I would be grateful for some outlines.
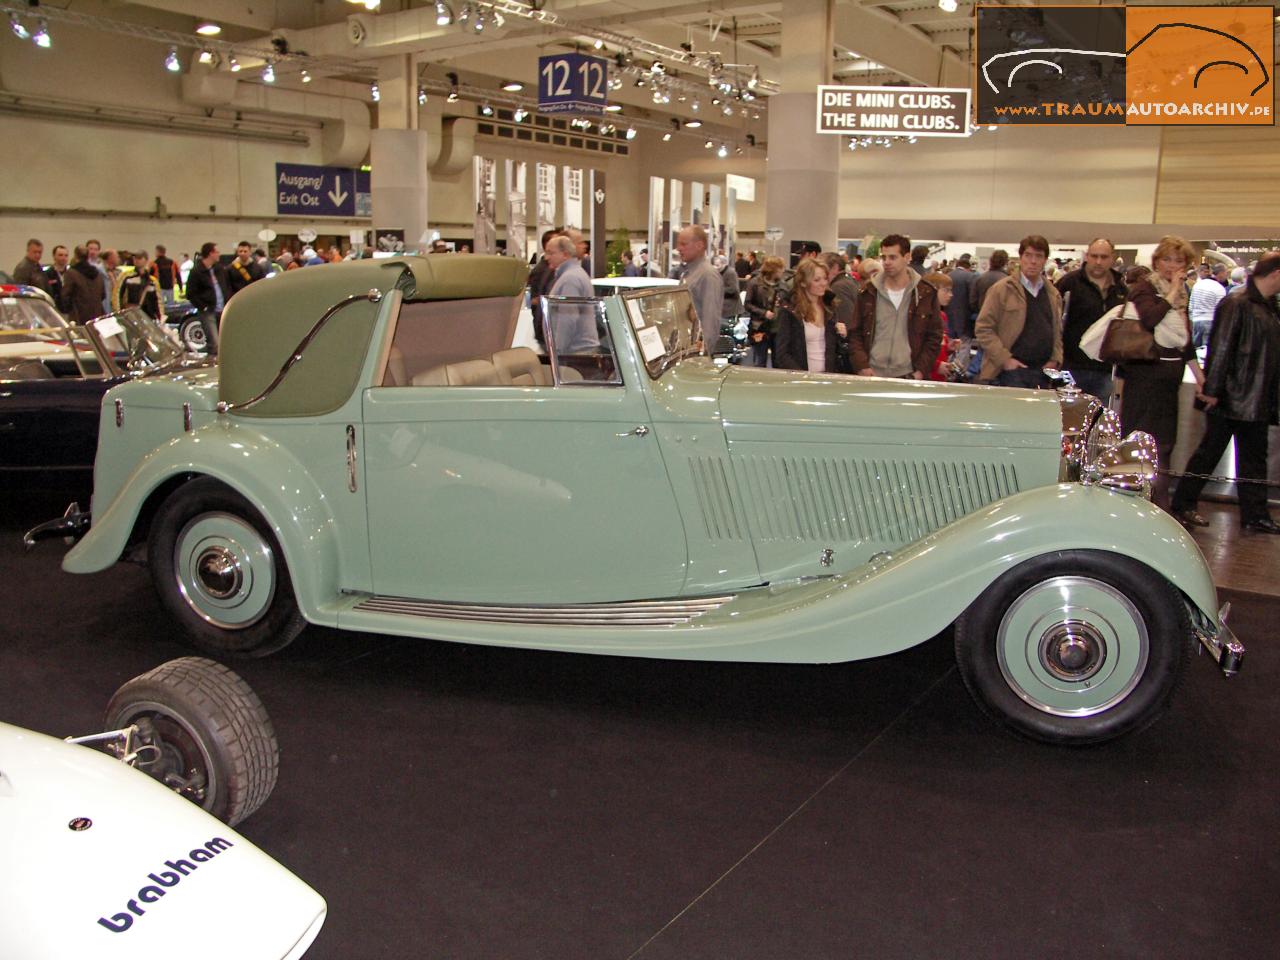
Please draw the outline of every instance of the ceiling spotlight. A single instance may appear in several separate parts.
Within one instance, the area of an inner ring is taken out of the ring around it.
[[[690,110],[696,113],[700,110],[700,105],[699,100],[695,98],[690,105]]]
[[[475,33],[479,33],[483,31],[486,25],[483,9],[476,9],[470,21],[472,29]]]
[[[988,125],[987,130],[990,132],[997,132],[999,128],[997,124]]]
[[[22,23],[15,12],[10,12],[9,17],[12,31],[16,37],[22,40],[30,39],[31,33]]]
[[[214,55],[209,49],[201,49],[197,59],[200,64],[209,65],[213,64],[214,60]]]
[[[447,103],[456,103],[459,99],[459,95],[456,89],[450,91],[447,97]]]
[[[606,112],[616,113],[619,112],[623,109],[621,104],[611,103],[604,108]]]
[[[375,82],[371,84],[370,94],[372,102],[380,102],[380,92],[378,84]]]
[[[524,85],[522,82],[514,80],[510,80],[503,83],[501,89],[508,92],[517,92],[523,89]]]
[[[301,80],[303,84],[309,83],[313,80],[308,70],[303,69],[301,72]]]
[[[710,149],[714,146],[714,142],[709,139],[704,142],[704,149]]]
[[[222,28],[216,23],[209,21],[201,21],[196,25],[195,32],[199,35],[209,37],[220,35]]]
[[[664,67],[661,61],[655,60],[650,67],[650,72],[654,74],[660,74],[664,73]]]
[[[635,139],[637,135],[637,130],[633,127],[629,126],[625,133],[626,139],[631,140]]]
[[[36,45],[42,48],[49,49],[52,44],[51,37],[48,31],[47,23],[44,19],[40,19],[37,23],[36,30],[31,34],[31,38]]]
[[[268,61],[263,70],[261,76],[264,83],[274,83],[276,79],[274,68],[272,63]]]
[[[669,131],[663,134],[662,138],[661,138],[663,142],[669,142],[672,138],[672,133]]]
[[[240,72],[241,67],[236,58],[235,57],[231,57],[228,62],[228,67],[231,72]]]
[[[454,19],[453,11],[445,0],[438,0],[435,4],[436,18],[436,24],[439,26],[447,26],[453,23]]]
[[[685,122],[685,128],[696,129],[702,127],[702,122],[695,118],[689,120]]]
[[[466,23],[471,17],[473,10],[471,4],[468,2],[463,4],[458,13],[456,19],[458,23]]]
[[[459,93],[458,89],[459,83],[459,78],[457,72],[450,72],[446,75],[452,86],[447,97],[447,103],[456,103],[459,98]]]
[[[593,47],[597,50],[601,50],[604,45],[604,40],[597,38],[594,42]]]
[[[419,85],[417,93],[417,101],[420,106],[424,106],[428,100],[427,90],[423,87]]]
[[[722,108],[722,111],[725,116],[732,116],[734,111],[733,105],[725,103]]]
[[[721,144],[717,150],[717,156],[722,159],[726,158],[728,155],[728,149],[725,144]]]
[[[938,8],[947,13],[954,13],[957,9],[957,0],[938,0]]]
[[[753,90],[758,86],[760,79],[759,70],[756,66],[747,82],[747,88]]]
[[[480,111],[483,116],[492,116],[494,112],[493,107],[486,101],[481,104]]]
[[[502,28],[505,24],[505,19],[501,11],[495,8],[491,8],[491,23],[494,28]]]
[[[517,108],[514,112],[513,116],[515,123],[522,123],[529,115],[528,111],[523,108]]]
[[[170,47],[164,62],[165,69],[171,72],[181,72],[181,64],[178,58],[176,47]]]

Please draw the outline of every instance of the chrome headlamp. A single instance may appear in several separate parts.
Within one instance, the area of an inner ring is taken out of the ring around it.
[[[1058,390],[1063,418],[1062,452],[1060,479],[1098,485],[1119,491],[1138,494],[1149,499],[1158,469],[1158,457],[1155,442],[1148,434],[1136,431],[1123,438],[1119,416],[1096,398],[1082,392],[1072,382]]]

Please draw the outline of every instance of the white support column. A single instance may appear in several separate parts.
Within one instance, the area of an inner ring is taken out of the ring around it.
[[[378,63],[378,127],[371,132],[370,148],[372,211],[375,228],[404,228],[406,248],[415,249],[425,246],[422,237],[428,226],[428,135],[418,128],[418,114],[416,68],[412,56],[394,56]]]
[[[838,239],[838,199],[841,138],[816,133],[817,85],[830,82],[834,0],[788,0],[782,29],[781,92],[770,98],[768,114],[768,191],[766,211],[766,226],[783,228],[785,244],[793,240],[817,240],[825,250],[834,250]]]

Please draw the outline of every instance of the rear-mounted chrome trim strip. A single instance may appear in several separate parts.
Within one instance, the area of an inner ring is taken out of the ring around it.
[[[732,596],[705,597],[686,600],[653,600],[612,603],[547,606],[519,606],[448,603],[397,597],[373,596],[353,606],[356,611],[431,619],[567,626],[672,626],[686,623],[725,604]]]

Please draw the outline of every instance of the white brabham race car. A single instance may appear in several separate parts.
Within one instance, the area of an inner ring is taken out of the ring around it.
[[[7,960],[66,958],[292,960],[305,954],[326,919],[326,902],[314,890],[229,827],[264,803],[275,784],[279,756],[274,732],[261,702],[240,677],[213,661],[190,657],[170,661],[124,684],[111,700],[106,713],[107,732],[62,740],[0,722],[0,845],[6,868],[0,872],[0,954]]]

